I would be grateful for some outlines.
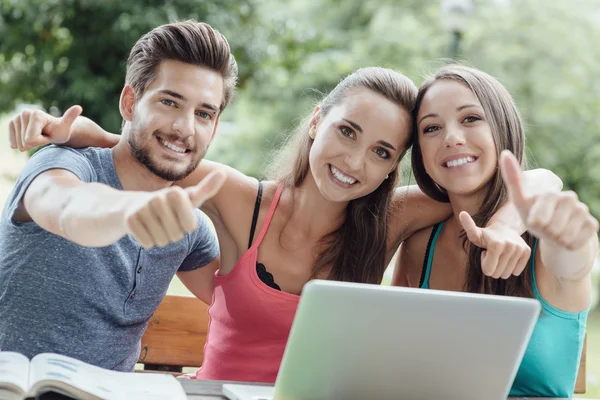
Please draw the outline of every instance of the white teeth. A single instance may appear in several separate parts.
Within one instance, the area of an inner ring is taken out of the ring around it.
[[[449,168],[458,166],[475,161],[475,158],[469,156],[459,159],[450,161],[446,163],[446,167],[448,167]]]
[[[339,170],[332,165],[330,165],[330,170],[335,177],[340,181],[347,184],[353,184],[357,182],[355,179],[348,177],[345,175]]]
[[[162,139],[159,139],[162,144],[166,147],[170,149],[179,153],[186,153],[186,149],[174,145]]]

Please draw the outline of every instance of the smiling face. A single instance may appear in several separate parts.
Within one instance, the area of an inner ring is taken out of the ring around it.
[[[417,116],[419,143],[426,172],[438,185],[446,189],[449,194],[467,195],[478,192],[486,187],[496,172],[498,159],[494,138],[483,108],[477,96],[464,84],[451,80],[439,80],[432,85],[424,96]]]
[[[128,143],[134,157],[154,174],[168,181],[174,181],[182,179],[194,170],[205,154],[218,124],[219,110],[223,97],[223,77],[217,72],[203,67],[172,60],[166,60],[161,63],[156,73],[156,77],[148,86],[141,97],[136,101],[134,90],[127,85],[122,93],[121,107],[122,115],[129,124],[127,135]]]
[[[310,134],[314,141],[310,150],[309,159],[310,171],[320,191],[329,201],[342,202],[360,198],[376,190],[390,172],[396,168],[399,157],[403,152],[409,137],[410,115],[406,110],[369,89],[362,88],[351,91],[338,105],[332,107],[324,117],[318,109],[312,121]]]

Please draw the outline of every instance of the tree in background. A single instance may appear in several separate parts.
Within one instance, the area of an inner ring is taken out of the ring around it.
[[[157,25],[178,19],[194,18],[211,23],[228,37],[240,66],[241,83],[237,99],[224,116],[217,137],[207,156],[259,177],[273,149],[278,147],[298,118],[311,111],[316,102],[345,75],[362,66],[380,65],[398,69],[420,85],[424,76],[441,65],[440,58],[446,56],[451,35],[445,30],[439,0],[380,0],[376,2],[357,0],[288,0],[284,1],[248,0],[150,0],[131,2],[79,0],[0,0],[0,112],[11,110],[17,102],[41,103],[47,109],[53,106],[60,111],[75,103],[83,105],[85,114],[109,130],[118,131],[121,119],[117,106],[124,75],[124,63],[129,49],[140,35]],[[461,44],[461,59],[499,78],[513,94],[524,116],[531,164],[551,169],[590,206],[595,216],[600,218],[600,169],[596,168],[600,161],[600,49],[600,11],[595,0],[474,0],[475,7]]]
[[[132,46],[141,35],[161,24],[190,18],[211,23],[228,37],[240,66],[240,80],[241,86],[253,74],[263,45],[255,46],[252,30],[260,31],[260,24],[255,23],[255,6],[251,0],[147,0],[143,1],[93,0],[0,0],[0,108],[0,112],[13,110],[17,102],[40,103],[47,109],[62,111],[74,103],[82,105],[86,115],[113,132],[119,132],[121,120],[118,110],[118,99],[124,83],[125,63]]]
[[[300,115],[310,112],[322,92],[330,90],[342,76],[361,66],[380,65],[398,69],[420,84],[425,76],[447,61],[439,60],[447,54],[451,36],[444,28],[438,1],[382,0],[376,3],[357,0],[315,0],[309,4],[301,0],[293,0],[272,9],[264,21],[278,33],[268,39],[268,56],[260,70],[238,98],[236,121],[238,134],[222,142],[218,140],[212,151],[212,156],[259,176],[271,149],[277,147]],[[496,1],[480,0],[476,2],[461,47],[461,57],[465,63],[479,68],[499,78],[512,93],[523,114],[527,135],[530,165],[552,169],[563,179],[565,188],[575,190],[596,216],[600,217],[600,129],[600,49],[600,9],[593,0],[558,1],[550,2],[542,0]],[[403,170],[408,171],[406,159]]]
[[[284,2],[269,2],[268,12],[260,12],[264,25],[270,27],[268,32],[266,57],[254,77],[238,97],[236,107],[236,130],[239,134],[228,137],[226,141],[218,136],[208,155],[253,175],[261,176],[264,165],[269,162],[271,151],[278,147],[301,117],[310,112],[323,95],[333,88],[341,78],[360,67],[378,65],[399,69],[409,76],[416,76],[426,62],[439,57],[439,51],[446,43],[444,38],[432,33],[428,21],[436,12],[437,4],[428,4],[415,0],[386,0],[379,2],[366,2],[359,0],[314,0],[310,2],[302,0],[291,0]],[[389,15],[399,15],[396,20],[390,19]]]
[[[598,2],[584,0],[547,2],[543,0],[521,0],[513,6],[481,8],[477,16],[478,20],[465,38],[469,60],[475,65],[500,78],[513,94],[525,119],[530,163],[553,171],[562,178],[565,188],[576,191],[582,200],[589,205],[595,217],[600,217],[600,171],[597,167],[600,163],[600,48],[597,44],[600,40],[600,6]]]

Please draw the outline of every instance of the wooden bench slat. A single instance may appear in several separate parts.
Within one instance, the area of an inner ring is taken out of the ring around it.
[[[183,367],[201,367],[203,358],[203,351],[206,340],[209,319],[207,311],[208,307],[206,304],[194,297],[176,296],[169,296],[165,297],[150,320],[148,327],[142,338],[140,356],[138,362],[145,364],[153,364]]]

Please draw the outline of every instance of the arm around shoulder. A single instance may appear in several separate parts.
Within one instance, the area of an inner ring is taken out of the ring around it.
[[[449,218],[452,214],[452,210],[450,204],[437,201],[431,198],[421,191],[417,185],[398,187],[395,191],[392,206],[392,214],[390,222],[390,251],[395,251],[399,244],[404,240],[410,237],[417,232]]]

